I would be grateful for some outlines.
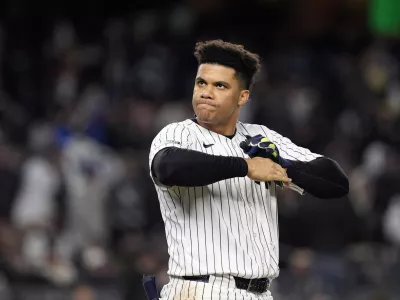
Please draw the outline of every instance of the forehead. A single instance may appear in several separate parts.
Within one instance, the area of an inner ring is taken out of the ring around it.
[[[197,73],[197,77],[201,77],[206,80],[215,81],[224,81],[229,82],[236,81],[235,70],[232,68],[216,64],[201,64],[198,69]]]

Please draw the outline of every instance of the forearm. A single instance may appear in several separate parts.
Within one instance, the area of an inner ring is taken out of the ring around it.
[[[169,186],[185,186],[189,187],[202,186],[214,183],[223,180],[236,177],[243,177],[247,175],[248,169],[246,161],[242,158],[238,157],[229,157],[210,155],[196,151],[177,148],[173,147],[169,147],[161,150],[157,153],[153,161],[151,169],[153,175],[161,184]]]
[[[349,182],[346,175],[335,161],[326,157],[322,157],[308,162],[298,161],[291,161],[292,166],[287,169],[288,177],[292,179],[295,184],[302,188],[308,193],[318,198],[339,198],[347,195],[349,191]]]

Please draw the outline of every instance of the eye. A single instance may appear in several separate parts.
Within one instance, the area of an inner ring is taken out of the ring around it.
[[[200,80],[196,83],[200,86],[205,86],[206,83],[204,81]]]
[[[218,89],[222,89],[226,88],[225,85],[224,85],[221,83],[217,83],[216,86]]]

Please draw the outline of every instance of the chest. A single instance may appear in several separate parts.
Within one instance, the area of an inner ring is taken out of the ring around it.
[[[238,157],[247,157],[243,152],[243,151],[240,147],[240,142],[245,140],[245,136],[237,135],[232,138],[228,138],[223,136],[212,134],[196,134],[192,146],[193,150],[199,151],[205,153],[213,155],[227,156]]]

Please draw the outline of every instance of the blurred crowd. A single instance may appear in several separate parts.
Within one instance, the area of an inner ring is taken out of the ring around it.
[[[192,49],[198,40],[217,38],[241,43],[262,56],[263,67],[248,104],[241,114],[240,121],[264,124],[300,145],[337,160],[350,178],[350,197],[323,201],[307,195],[302,197],[290,191],[280,191],[281,276],[271,284],[273,295],[280,300],[304,299],[321,300],[346,299],[400,299],[400,54],[399,39],[372,35],[365,19],[366,1],[303,1],[303,5],[294,8],[276,1],[255,1],[243,6],[238,2],[216,1],[195,0],[182,3],[172,2],[157,9],[140,9],[123,17],[25,18],[4,18],[0,25],[0,300],[63,299],[95,300],[124,299],[145,300],[140,281],[142,272],[156,274],[159,288],[167,282],[168,256],[159,204],[149,175],[148,154],[151,141],[160,129],[168,123],[192,117],[191,95],[196,67]]]

